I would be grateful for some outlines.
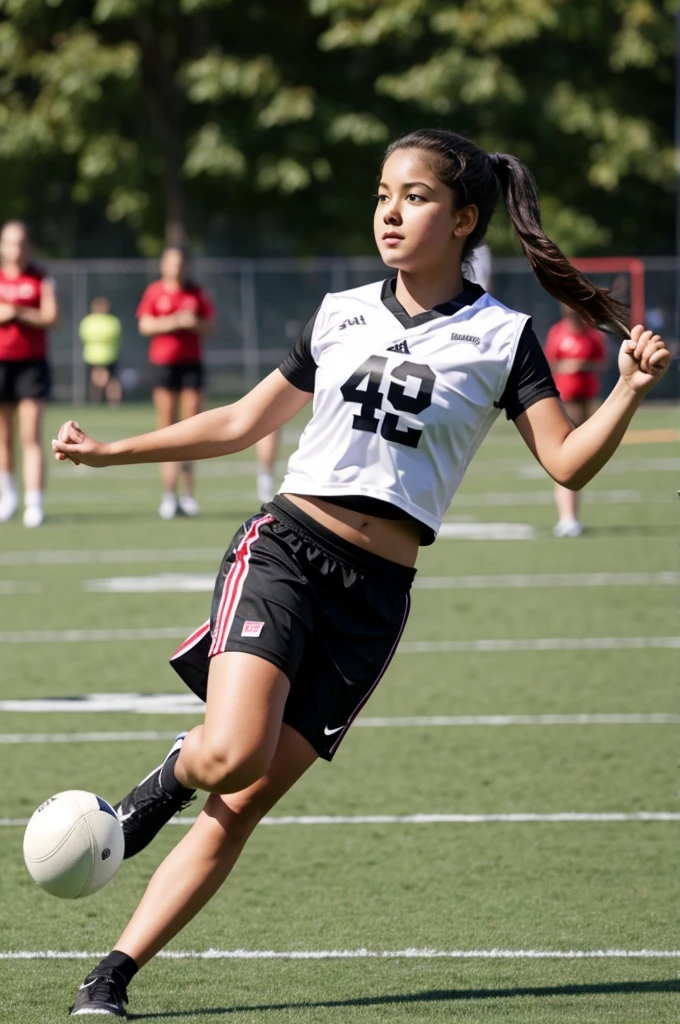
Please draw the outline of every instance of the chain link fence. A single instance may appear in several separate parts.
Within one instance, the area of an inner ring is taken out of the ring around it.
[[[287,353],[326,292],[348,289],[383,278],[389,273],[378,258],[317,259],[306,261],[287,259],[206,259],[194,259],[190,273],[209,293],[216,306],[216,331],[206,342],[205,359],[208,370],[208,394],[216,400],[243,393],[274,368]],[[126,399],[141,400],[149,396],[147,341],[138,335],[135,311],[145,287],[158,277],[158,261],[132,260],[53,261],[48,268],[56,282],[60,308],[59,324],[51,331],[51,357],[54,373],[54,398],[79,404],[87,399],[87,373],[77,328],[95,296],[106,296],[123,326],[123,342],[119,363]],[[543,342],[549,328],[560,316],[557,303],[540,288],[524,259],[505,258],[494,260],[492,293],[509,306],[531,314],[539,337]],[[671,257],[644,260],[646,325],[662,333],[676,351],[676,288],[680,263]],[[588,276],[625,299],[630,285],[626,275],[602,270]],[[602,373],[602,386],[605,394],[616,378],[616,341],[611,338],[609,363]],[[653,395],[666,400],[677,397],[677,375],[671,371]]]

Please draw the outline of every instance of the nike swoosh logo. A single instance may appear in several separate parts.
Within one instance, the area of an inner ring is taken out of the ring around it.
[[[80,988],[81,990],[91,986],[91,985],[95,984],[95,982],[99,979],[93,979],[93,980],[87,983],[85,983],[81,984]]]
[[[118,815],[118,819],[121,824],[127,820],[136,812],[136,808],[133,807],[130,811],[123,815],[121,814]]]
[[[332,735],[342,730],[345,726],[344,724],[339,727],[333,729],[329,729],[328,726],[324,727],[324,735],[328,736]]]

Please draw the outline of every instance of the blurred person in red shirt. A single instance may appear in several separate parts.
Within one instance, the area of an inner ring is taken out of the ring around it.
[[[186,255],[180,247],[168,247],[161,256],[160,267],[161,278],[146,288],[137,311],[140,335],[150,338],[149,359],[152,370],[152,395],[157,415],[157,427],[161,428],[201,412],[204,381],[204,369],[202,361],[202,338],[211,332],[215,309],[203,289],[186,277]],[[199,507],[194,494],[194,463],[162,463],[161,474],[163,494],[158,513],[162,519],[172,519],[178,512],[190,516],[198,515]],[[183,478],[185,493],[177,496],[180,474]]]
[[[594,403],[599,391],[599,380],[597,371],[603,369],[605,358],[604,334],[588,325],[569,307],[561,305],[562,317],[548,332],[545,353],[553,373],[555,382],[567,412],[575,427],[580,425],[594,412]],[[578,537],[583,533],[583,527],[578,517],[580,498],[580,493],[556,484],[555,497],[559,519],[553,530],[555,537]]]
[[[10,520],[18,508],[18,495],[14,470],[15,426],[18,430],[23,459],[24,503],[23,523],[28,527],[39,527],[43,521],[44,462],[41,441],[43,409],[50,387],[50,373],[47,361],[47,329],[57,321],[58,311],[54,282],[30,258],[30,242],[26,224],[11,220],[4,225],[0,234],[0,523]]]

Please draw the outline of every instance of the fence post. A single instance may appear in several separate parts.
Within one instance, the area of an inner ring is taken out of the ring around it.
[[[259,381],[260,371],[260,358],[257,319],[255,278],[253,265],[249,263],[240,273],[242,347],[245,389],[250,390]]]
[[[87,377],[86,368],[83,357],[83,349],[79,335],[79,326],[80,322],[87,312],[87,270],[80,266],[75,266],[72,272],[72,306],[71,310],[72,320],[71,328],[72,342],[72,403],[77,404],[85,404],[87,396]]]

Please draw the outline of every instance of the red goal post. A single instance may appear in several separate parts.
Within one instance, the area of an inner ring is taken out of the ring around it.
[[[590,258],[576,258],[570,261],[576,268],[587,275],[610,275],[613,279],[616,275],[625,274],[629,279],[629,292],[628,299],[630,307],[630,325],[645,324],[645,268],[644,263],[640,258],[630,257],[592,257]]]

